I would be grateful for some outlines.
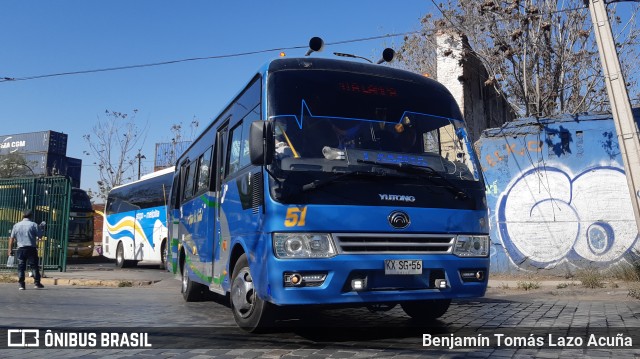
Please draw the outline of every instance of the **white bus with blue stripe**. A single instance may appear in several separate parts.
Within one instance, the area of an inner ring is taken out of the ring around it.
[[[115,187],[109,192],[105,208],[105,215],[103,229],[103,256],[115,260],[117,266],[121,268],[142,262],[146,264],[158,264],[163,268],[167,260],[167,247],[169,243],[167,235],[167,201],[171,190],[174,168],[172,167],[143,176],[138,180],[121,186]]]

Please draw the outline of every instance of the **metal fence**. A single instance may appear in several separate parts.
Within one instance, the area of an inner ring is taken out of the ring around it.
[[[46,222],[44,236],[38,240],[38,251],[40,258],[41,271],[50,270],[66,271],[69,213],[71,198],[71,183],[67,177],[56,176],[52,177],[9,179],[0,179],[0,271],[6,272],[17,271],[17,262],[12,266],[7,266],[9,237],[14,223],[22,220],[22,214],[24,210],[31,209],[34,214],[32,220],[37,223]]]

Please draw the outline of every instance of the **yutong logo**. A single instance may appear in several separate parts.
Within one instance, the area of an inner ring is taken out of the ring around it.
[[[392,201],[411,202],[415,202],[415,199],[416,200],[414,196],[403,195],[385,194],[379,194],[381,200],[386,201]]]

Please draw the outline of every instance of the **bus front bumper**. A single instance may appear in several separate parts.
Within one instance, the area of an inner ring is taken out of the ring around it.
[[[85,244],[69,243],[67,247],[67,257],[92,257],[94,250],[94,245],[92,244],[89,245]]]
[[[328,259],[282,259],[270,258],[268,265],[268,283],[258,290],[261,297],[277,305],[357,304],[380,303],[394,303],[406,301],[482,297],[486,291],[489,272],[489,258],[461,258],[454,255],[386,255],[341,255]],[[421,274],[385,274],[385,260],[401,260],[407,263],[421,262]]]

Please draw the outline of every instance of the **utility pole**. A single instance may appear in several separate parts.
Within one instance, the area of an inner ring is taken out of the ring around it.
[[[638,127],[634,120],[624,77],[622,73],[606,9],[606,4],[604,0],[585,0],[590,9],[594,31],[604,72],[605,81],[622,157],[637,227],[640,233],[640,144],[638,136]]]
[[[143,155],[141,155],[141,151],[139,150],[137,155],[134,157],[138,159],[138,179],[140,179],[141,175],[141,160],[147,158]]]

